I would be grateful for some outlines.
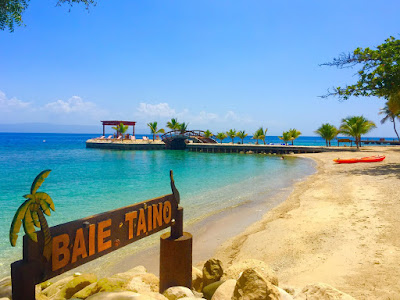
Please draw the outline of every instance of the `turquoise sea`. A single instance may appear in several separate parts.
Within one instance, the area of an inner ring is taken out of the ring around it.
[[[9,228],[15,211],[24,200],[23,195],[28,193],[33,180],[38,173],[45,169],[53,170],[40,189],[46,192],[53,198],[56,209],[47,220],[51,226],[124,206],[147,199],[170,193],[169,169],[174,171],[176,184],[181,194],[181,204],[185,210],[185,222],[192,222],[212,213],[248,201],[268,201],[269,197],[290,186],[298,180],[314,172],[313,163],[308,159],[294,158],[282,160],[278,156],[258,155],[199,153],[184,151],[121,151],[85,149],[85,140],[97,135],[89,134],[54,134],[0,133],[0,277],[9,274],[9,264],[22,257],[22,238],[18,239],[17,248],[10,247],[8,236]],[[312,138],[313,143],[324,141]]]

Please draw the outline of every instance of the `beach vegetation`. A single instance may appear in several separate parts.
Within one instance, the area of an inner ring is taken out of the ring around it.
[[[153,136],[153,142],[155,139],[155,135],[159,133],[165,133],[165,130],[161,128],[161,129],[156,128],[158,127],[158,122],[154,121],[156,122],[151,122],[146,125],[149,126],[150,129]]]
[[[339,133],[349,136],[353,137],[355,140],[356,145],[358,151],[360,146],[361,136],[369,132],[376,127],[375,123],[369,120],[362,116],[351,116],[343,119],[339,129]]]
[[[347,68],[352,68],[359,65],[361,68],[355,75],[359,79],[353,84],[347,85],[343,87],[335,87],[322,97],[337,96],[341,99],[346,100],[350,97],[369,96],[383,97],[387,99],[391,96],[400,92],[400,40],[391,36],[375,49],[367,48],[357,48],[351,53],[344,53],[330,62],[321,65],[334,66],[340,69]]]
[[[266,142],[265,141],[267,130],[268,132],[268,128],[267,127],[264,131],[263,127],[259,127],[261,128],[257,129],[255,133],[254,133],[252,138],[255,139],[256,139],[256,144],[259,144],[258,140],[262,140],[265,146]]]
[[[292,144],[292,145],[294,144],[293,141],[298,138],[301,134],[302,133],[298,130],[296,129],[290,129],[289,131],[291,135],[292,139],[291,138]]]
[[[9,31],[13,33],[15,25],[20,26],[24,25],[22,18],[22,14],[24,13],[28,6],[29,0],[0,0],[0,30],[4,30],[8,28]],[[90,5],[96,6],[96,0],[59,0],[56,2],[56,6],[60,6],[65,3],[71,6],[76,3],[82,3],[85,5],[88,10]]]
[[[284,141],[286,146],[287,144],[287,143],[293,139],[293,138],[290,131],[285,131],[287,132],[283,132],[282,135],[283,136],[278,136],[278,138]]]
[[[21,225],[22,225],[27,236],[36,243],[38,241],[35,227],[40,228],[44,235],[44,250],[43,254],[49,261],[51,254],[51,241],[52,241],[49,229],[48,224],[44,215],[51,216],[51,210],[56,210],[52,199],[46,192],[36,192],[40,187],[48,176],[51,170],[44,170],[35,179],[32,184],[30,194],[22,196],[26,199],[17,210],[14,216],[10,229],[9,237],[11,245],[15,247]]]
[[[171,120],[167,122],[166,127],[172,130],[178,130],[180,125],[178,122],[177,118],[172,118]]]
[[[247,132],[246,134],[244,130],[242,131],[238,131],[236,136],[241,139],[241,143],[243,144],[244,138],[246,138],[248,136]]]
[[[226,132],[227,135],[230,139],[231,137],[232,143],[232,144],[234,143],[234,139],[237,135],[237,131],[234,129],[230,129],[230,130]]]
[[[222,132],[218,133],[214,136],[219,140],[220,140],[221,145],[222,143],[222,142],[226,137],[227,139],[227,137],[226,133]]]
[[[326,143],[326,147],[331,146],[331,140],[335,138],[336,137],[338,133],[338,129],[335,126],[328,123],[324,123],[326,124],[322,124],[315,132],[317,134],[322,137],[325,141]]]
[[[183,122],[178,124],[180,125],[176,128],[180,131],[181,134],[185,133],[186,130],[187,132],[187,128],[189,124],[190,123],[187,123]]]
[[[385,107],[381,108],[379,114],[384,115],[384,117],[380,120],[381,124],[387,123],[385,122],[389,120],[393,123],[394,130],[396,134],[399,141],[400,141],[400,138],[396,128],[396,119],[399,118],[400,114],[400,112],[394,107],[392,105],[388,100],[385,105]]]
[[[118,138],[121,134],[122,137],[122,141],[123,140],[123,136],[126,131],[127,131],[129,126],[125,125],[122,123],[121,123],[118,125],[111,128],[115,130],[116,130],[117,136]]]
[[[204,131],[204,137],[209,138],[213,136],[212,132],[211,131],[207,129],[208,130]]]

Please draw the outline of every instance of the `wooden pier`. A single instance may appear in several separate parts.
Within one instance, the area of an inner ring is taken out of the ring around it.
[[[312,146],[272,145],[239,144],[214,144],[190,143],[185,146],[190,151],[196,152],[215,153],[254,153],[277,154],[288,154],[311,153],[327,152],[348,151],[354,151],[357,149],[354,147],[328,147]]]

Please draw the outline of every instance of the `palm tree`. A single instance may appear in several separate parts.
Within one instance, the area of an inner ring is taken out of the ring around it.
[[[293,139],[292,135],[291,135],[290,131],[287,131],[285,132],[282,133],[282,136],[279,137],[278,135],[278,138],[284,141],[286,146],[287,144],[287,143]]]
[[[336,137],[338,133],[338,129],[335,126],[328,123],[324,123],[326,124],[322,124],[315,132],[317,134],[321,136],[326,141],[326,145],[328,148],[328,145],[331,146],[331,140],[335,138]]]
[[[153,134],[153,142],[155,139],[155,135],[159,133],[165,133],[165,130],[163,129],[157,129],[157,122],[151,122],[146,125],[149,126],[150,129],[152,134]]]
[[[292,144],[293,146],[293,141],[301,135],[301,132],[299,130],[295,129],[290,129],[289,131],[292,137]]]
[[[204,137],[209,138],[214,135],[212,133],[210,130],[205,130],[207,131],[204,131],[203,135],[204,133]]]
[[[166,127],[170,128],[171,130],[175,130],[179,129],[179,125],[180,125],[177,120],[177,118],[172,118],[171,120],[167,122]]]
[[[222,141],[228,136],[223,132],[219,133],[216,134],[218,135],[215,135],[216,138],[220,140],[220,141],[222,145]]]
[[[395,123],[396,117],[398,118],[400,114],[399,115],[400,111],[396,113],[395,107],[394,109],[393,104],[388,101],[386,103],[384,108],[381,108],[379,114],[381,114],[385,115],[383,119],[380,121],[382,125],[383,124],[388,120],[389,120],[393,123],[394,129],[395,132],[399,141],[400,141],[400,138],[398,132],[397,132]]]
[[[376,127],[375,123],[369,120],[362,116],[353,116],[346,118],[342,119],[342,123],[339,129],[339,133],[342,133],[348,136],[351,136],[355,138],[355,142],[357,146],[357,150],[359,150],[360,143],[361,139],[361,135],[367,133]]]
[[[248,136],[248,134],[246,134],[244,130],[243,131],[239,131],[236,136],[241,139],[241,143],[243,144],[243,142],[244,138]]]
[[[181,122],[177,128],[180,132],[182,134],[186,132],[184,131],[186,131],[189,124],[189,123],[182,122],[182,124]]]
[[[35,227],[41,228],[44,236],[44,243],[43,256],[49,261],[51,256],[52,246],[52,240],[47,222],[44,214],[50,216],[51,214],[50,209],[54,211],[55,207],[52,198],[46,193],[37,191],[52,170],[44,170],[36,177],[32,184],[30,194],[22,196],[27,199],[18,209],[14,216],[10,229],[9,237],[11,245],[15,247],[20,228],[22,224],[25,232],[34,243],[38,241]]]
[[[232,144],[234,144],[234,138],[236,137],[237,133],[235,129],[230,129],[230,130],[226,132],[227,136],[231,138],[232,140]]]
[[[121,122],[120,124],[114,127],[111,128],[117,131],[117,138],[120,134],[122,136],[122,140],[123,140],[123,136],[126,131],[127,131],[128,127],[129,126],[125,125]]]
[[[264,142],[264,146],[266,144],[265,139],[266,136],[265,135],[268,129],[267,129],[264,131],[263,127],[260,127],[254,134],[252,138],[255,139],[256,139],[256,144],[258,144],[258,140],[260,139]]]

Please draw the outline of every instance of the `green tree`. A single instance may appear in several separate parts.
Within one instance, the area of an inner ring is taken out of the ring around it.
[[[171,120],[167,122],[166,127],[172,130],[178,130],[180,125],[177,120],[177,118],[172,118]]]
[[[357,65],[361,65],[361,69],[355,74],[359,79],[356,83],[342,87],[336,87],[332,90],[328,90],[328,94],[321,97],[336,96],[345,100],[352,96],[372,96],[383,97],[387,99],[392,95],[400,92],[400,40],[390,37],[383,43],[374,49],[366,48],[357,48],[351,53],[341,55],[332,62],[322,64],[322,65],[335,66],[340,69],[345,68],[351,68]]]
[[[326,124],[322,124],[315,132],[317,134],[321,136],[326,141],[326,145],[328,148],[328,145],[331,146],[331,140],[335,138],[336,137],[338,133],[338,129],[335,126],[328,123],[324,123]]]
[[[46,192],[36,192],[40,187],[48,176],[51,170],[44,170],[35,179],[32,184],[30,194],[22,196],[26,199],[18,209],[14,216],[11,224],[9,236],[11,245],[15,247],[21,225],[23,225],[24,230],[31,240],[37,243],[37,235],[35,232],[35,227],[41,228],[44,236],[44,247],[43,254],[48,261],[50,260],[52,248],[52,240],[47,221],[44,215],[45,214],[49,216],[51,215],[50,209],[54,211],[55,207],[52,199]]]
[[[227,135],[223,132],[219,133],[216,133],[218,134],[214,136],[218,139],[219,139],[221,144],[222,144],[222,142],[226,137],[227,139]]]
[[[117,126],[112,127],[112,129],[116,130],[117,134],[117,136],[118,138],[120,134],[122,136],[122,140],[123,140],[123,136],[126,131],[127,131],[129,126],[125,125],[122,123],[121,123]]]
[[[243,145],[244,141],[243,143],[244,137],[245,139],[248,135],[249,134],[245,133],[244,129],[243,131],[239,131],[236,136],[241,139],[241,142]]]
[[[165,130],[163,129],[158,129],[157,127],[158,123],[155,121],[156,122],[151,122],[146,125],[149,126],[150,129],[153,136],[153,142],[155,139],[155,135],[159,133],[165,133]]]
[[[212,133],[210,130],[206,130],[204,133],[204,137],[209,138],[214,135]]]
[[[346,118],[342,119],[342,121],[341,125],[339,129],[339,133],[341,133],[345,135],[350,136],[355,138],[355,142],[357,146],[357,150],[359,150],[360,143],[361,137],[362,135],[367,133],[376,127],[375,123],[369,120],[362,116],[353,116]]]
[[[395,133],[396,133],[398,140],[400,141],[399,135],[396,129],[396,118],[400,117],[399,116],[399,112],[398,114],[397,112],[390,108],[390,104],[388,100],[386,103],[384,108],[381,108],[379,114],[385,115],[384,116],[382,120],[381,118],[381,124],[387,123],[385,122],[389,120],[393,123]]]
[[[299,130],[295,129],[290,129],[289,131],[292,137],[292,145],[294,144],[293,141],[298,138],[301,134],[301,132]]]
[[[278,136],[278,138],[284,141],[286,146],[287,144],[287,143],[293,139],[293,138],[290,132],[288,131],[285,132],[284,133],[283,131],[282,136]]]
[[[28,7],[29,0],[0,0],[0,30],[5,30],[7,27],[11,33],[12,31],[13,33],[15,25],[19,26],[23,25],[22,15]],[[73,3],[82,3],[86,5],[86,9],[88,9],[90,5],[96,5],[96,2],[93,0],[58,0],[56,4],[58,7],[65,3],[69,4],[72,8]]]
[[[231,129],[225,133],[227,134],[227,135],[230,139],[231,137],[232,143],[233,145],[234,141],[235,136],[236,138],[237,133],[235,129]]]
[[[187,132],[187,128],[189,124],[190,123],[181,122],[183,123],[180,123],[177,129],[179,130],[181,134],[185,133],[186,130]]]
[[[252,138],[255,139],[256,139],[256,144],[258,144],[258,140],[262,140],[265,146],[266,142],[265,141],[266,133],[268,129],[264,129],[266,130],[264,131],[263,127],[259,127],[261,128],[257,129],[255,133],[254,133]]]

